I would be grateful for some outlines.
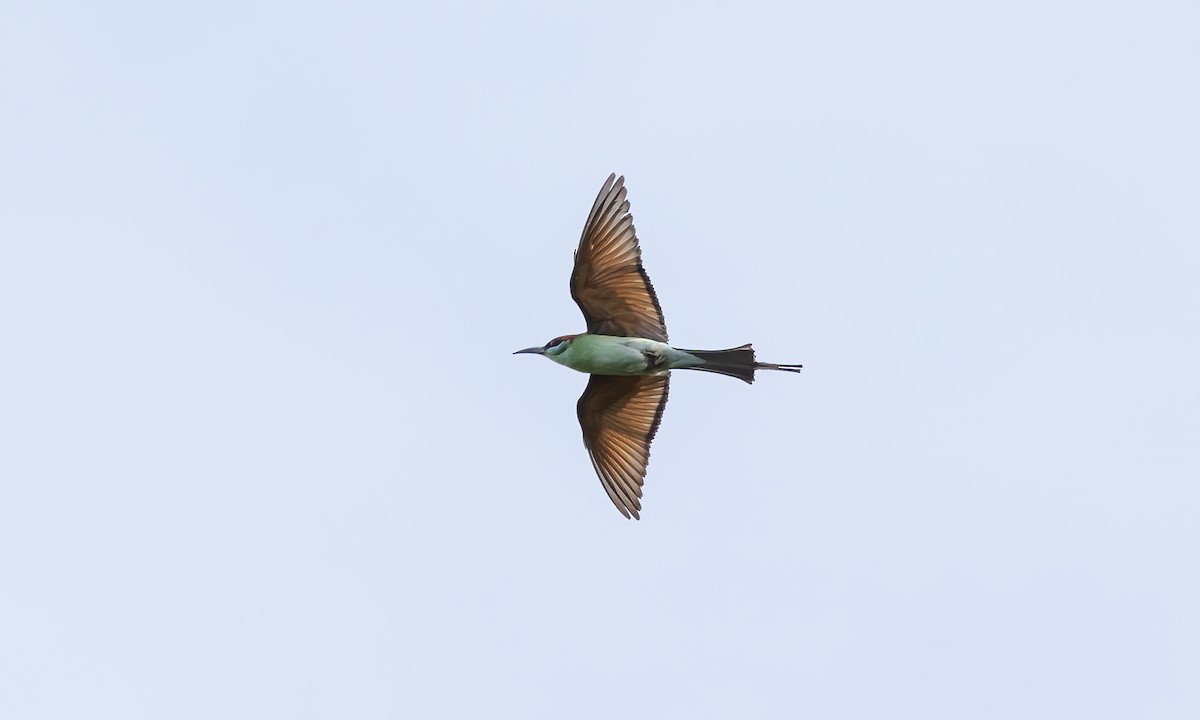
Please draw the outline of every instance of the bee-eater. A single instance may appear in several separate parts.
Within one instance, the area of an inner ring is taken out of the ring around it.
[[[590,459],[610,499],[625,517],[638,519],[650,448],[667,401],[670,370],[691,369],[728,375],[752,384],[756,368],[800,372],[800,364],[774,364],[757,362],[751,344],[718,351],[685,350],[670,346],[661,306],[643,265],[623,178],[611,174],[594,202],[575,255],[569,290],[585,317],[586,333],[559,336],[540,346],[514,352],[541,354],[562,365],[592,375],[576,407]]]

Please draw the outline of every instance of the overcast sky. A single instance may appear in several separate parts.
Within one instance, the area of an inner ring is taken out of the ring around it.
[[[1196,3],[427,3],[17,3],[0,10],[0,712],[5,718],[1048,718],[1200,718],[1200,49]],[[803,375],[762,373],[753,387],[712,374],[677,372],[649,470],[641,522],[625,521],[607,499],[582,446],[574,406],[586,377],[517,350],[584,327],[567,289],[574,247],[597,190],[611,171],[625,175],[645,261],[676,344],[703,349],[754,342],[761,360],[805,363]]]

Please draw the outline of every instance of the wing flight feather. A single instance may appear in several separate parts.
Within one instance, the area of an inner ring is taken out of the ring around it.
[[[641,261],[641,255],[623,177],[618,178],[611,174],[598,194],[576,250],[574,267],[570,282],[571,294],[585,316],[588,333],[629,337],[638,337],[667,342],[667,333],[660,303]]]
[[[642,487],[648,464],[650,445],[658,429],[668,396],[669,374],[648,376],[610,376],[592,375],[587,387],[577,403],[577,410],[585,444],[594,467],[610,499],[625,517],[640,518]]]

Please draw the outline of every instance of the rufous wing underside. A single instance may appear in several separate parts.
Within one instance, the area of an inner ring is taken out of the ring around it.
[[[575,262],[570,284],[571,293],[584,315],[589,333],[596,334],[646,338],[667,343],[667,333],[661,308],[652,285],[641,263],[641,255],[623,177],[610,175],[597,197],[584,229],[575,257]]]
[[[659,426],[668,395],[669,374],[649,376],[609,376],[593,375],[578,402],[577,409],[585,444],[595,469],[609,497],[624,516],[638,518],[641,505],[642,487],[648,464],[650,445]]]

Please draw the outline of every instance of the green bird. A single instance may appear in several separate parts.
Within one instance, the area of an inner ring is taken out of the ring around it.
[[[751,344],[725,350],[707,351],[679,349],[669,345],[661,306],[644,268],[623,177],[609,175],[590,212],[577,249],[570,284],[571,295],[583,313],[587,327],[586,333],[559,336],[542,345],[514,352],[540,354],[564,366],[592,375],[576,407],[590,459],[611,501],[626,518],[638,519],[650,449],[667,401],[670,370],[685,369],[718,373],[753,383],[756,369],[800,372],[802,365],[757,362]]]

